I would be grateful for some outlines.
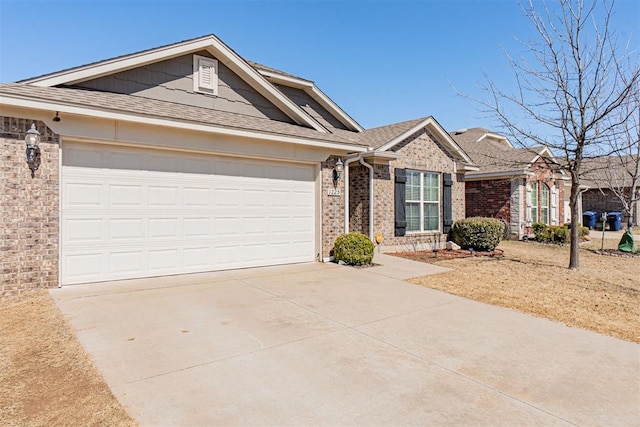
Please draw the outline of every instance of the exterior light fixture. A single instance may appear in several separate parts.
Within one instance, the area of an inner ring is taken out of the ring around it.
[[[56,111],[56,115],[55,116],[52,120],[54,121],[52,122],[60,122],[61,120],[60,116],[59,118],[59,113],[60,112]]]
[[[37,130],[34,123],[31,127],[26,133],[25,139],[26,149],[26,161],[32,173],[32,177],[36,176],[35,175],[35,171],[39,168],[41,162],[41,158],[39,145],[40,139],[40,134]]]
[[[338,158],[338,159],[333,170],[333,183],[336,187],[343,173],[344,167],[341,158]]]

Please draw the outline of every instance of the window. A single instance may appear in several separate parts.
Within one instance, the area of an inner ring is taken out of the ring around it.
[[[217,95],[218,81],[218,61],[211,58],[194,55],[193,60],[193,81],[194,91]]]
[[[530,218],[533,223],[538,222],[538,186],[537,181],[531,184],[530,198],[529,202],[530,208]]]
[[[546,184],[542,183],[541,188],[541,201],[540,205],[541,217],[541,222],[545,224],[550,224],[549,217],[549,197],[550,189]]]
[[[439,174],[435,173],[412,171],[406,171],[406,178],[405,197],[406,203],[406,230],[410,232],[440,231],[440,178]]]

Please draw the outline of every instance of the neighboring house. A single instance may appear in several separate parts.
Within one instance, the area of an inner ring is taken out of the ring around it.
[[[569,185],[564,173],[550,166],[553,162],[552,153],[545,147],[515,148],[506,137],[482,128],[456,130],[449,134],[468,155],[480,169],[465,175],[465,204],[467,217],[479,216],[499,218],[506,224],[505,234],[510,237],[519,239],[532,234],[532,223],[542,223],[552,225],[563,225],[568,219],[569,211],[568,207]]]
[[[632,180],[634,175],[637,161],[635,157],[629,156],[611,156],[592,159],[585,159],[582,164],[583,173],[581,183],[584,189],[581,195],[583,212],[590,211],[596,212],[599,220],[603,212],[624,212],[623,225],[628,223],[629,215],[625,212],[624,205],[616,193],[630,195]],[[638,186],[634,202],[628,207],[631,212],[633,225],[640,226],[640,186]]]
[[[0,86],[0,213],[2,217],[0,276],[3,296],[31,288],[302,262],[330,260],[335,237],[349,230],[383,236],[382,249],[426,245],[464,214],[463,175],[474,168],[471,160],[432,117],[366,131],[310,81],[243,59],[216,37],[210,35]],[[33,123],[41,135],[39,168],[32,173],[25,162],[25,137]]]

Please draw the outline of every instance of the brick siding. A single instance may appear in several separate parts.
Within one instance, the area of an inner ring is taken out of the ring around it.
[[[511,179],[493,179],[495,180],[466,181],[465,201],[466,205],[466,216],[469,217],[479,216],[484,217],[499,218],[504,220],[509,224],[511,216]]]
[[[2,255],[0,259],[0,299],[19,294],[28,289],[54,287],[58,285],[59,209],[59,138],[41,122],[35,122],[36,127],[41,134],[41,163],[33,178],[25,159],[25,134],[34,122],[28,119],[0,117],[0,221],[1,225],[0,244],[0,251]]]
[[[444,241],[447,237],[439,233],[409,233],[404,236],[395,236],[394,187],[394,168],[404,168],[442,173],[450,173],[455,177],[452,189],[452,214],[454,221],[464,217],[465,207],[463,175],[454,175],[454,162],[445,149],[424,130],[413,135],[392,149],[403,156],[399,159],[392,161],[388,164],[374,164],[374,234],[382,233],[384,241],[378,248],[382,251],[414,250],[433,246],[435,240]],[[362,200],[368,200],[368,183],[362,184],[361,174],[368,174],[368,169],[359,166],[352,169],[357,180],[350,189],[350,206],[353,200],[358,204]],[[355,207],[353,212],[355,216],[351,222],[359,229],[350,231],[359,231],[368,234],[368,209]],[[442,228],[442,205],[440,216]],[[442,193],[442,176],[440,182]]]
[[[591,189],[582,193],[582,206],[583,212],[588,211],[593,211],[597,213],[599,219],[602,212],[611,212],[615,211],[624,212],[622,202],[615,196],[611,190],[607,189]],[[628,221],[628,215],[624,214],[623,224],[626,225]],[[638,218],[634,218],[633,224],[640,224],[640,220]]]
[[[333,248],[336,238],[344,232],[344,175],[340,180],[335,188],[340,189],[340,195],[333,196],[328,194],[328,190],[334,188],[333,179],[333,173],[338,157],[332,156],[325,161],[321,163],[321,194],[322,206],[321,210],[322,222],[322,252],[321,257],[324,259],[332,256]]]

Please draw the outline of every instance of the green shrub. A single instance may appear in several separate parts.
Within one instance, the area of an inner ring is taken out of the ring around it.
[[[455,243],[466,249],[471,248],[480,251],[492,251],[500,242],[505,230],[505,226],[503,222],[498,219],[479,217],[472,217],[456,221],[452,228],[451,236]]]
[[[543,242],[557,243],[562,244],[570,242],[570,223],[563,226],[548,226],[544,224],[537,224],[532,225],[536,241]],[[579,238],[581,239],[589,234],[589,228],[581,226],[579,228]]]
[[[359,233],[349,233],[337,237],[334,246],[334,259],[337,261],[342,261],[349,265],[363,265],[370,264],[373,258],[375,246],[371,240],[366,235]]]

